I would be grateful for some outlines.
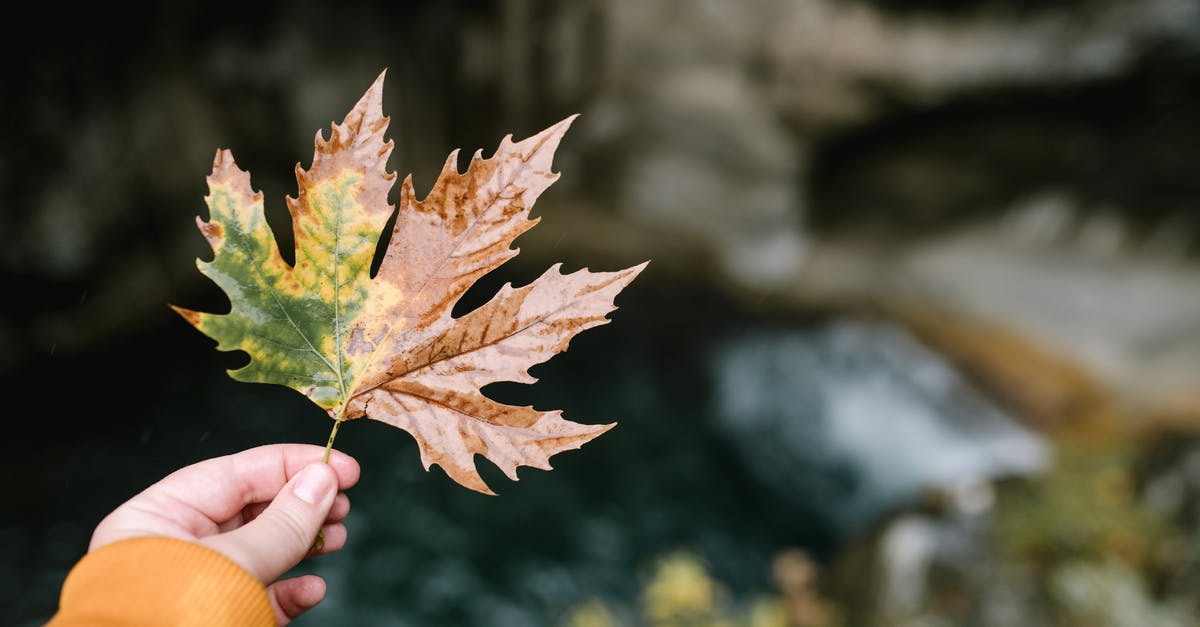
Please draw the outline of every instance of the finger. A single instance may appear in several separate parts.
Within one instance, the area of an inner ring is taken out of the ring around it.
[[[250,505],[248,507],[237,513],[231,518],[217,525],[217,532],[222,533],[236,529],[240,527],[246,522],[254,518],[248,514]],[[212,534],[195,534],[197,536],[210,535]]]
[[[343,521],[347,516],[350,510],[350,502],[348,496],[343,493],[339,493],[336,497],[326,520],[326,523],[335,523]]]
[[[318,446],[295,444],[280,444],[259,447],[238,453],[201,462],[175,472],[149,488],[135,499],[147,495],[175,504],[182,503],[190,507],[192,514],[198,514],[217,525],[232,518],[247,505],[272,500],[284,485],[302,468],[322,458],[324,449]],[[333,451],[328,462],[337,475],[339,490],[349,489],[356,483],[360,472],[358,464],[353,458],[338,451]],[[193,529],[197,536],[215,532],[216,527],[207,529]]]
[[[271,585],[267,588],[268,596],[274,611],[277,625],[286,625],[308,610],[313,608],[322,601],[326,593],[326,583],[321,577],[314,575],[305,575],[300,577],[282,580]]]
[[[338,551],[344,548],[348,535],[345,525],[338,523],[328,524],[322,527],[324,542],[320,550],[310,551],[309,556],[314,556],[330,554]]]
[[[218,530],[222,533],[236,529],[256,518],[268,507],[270,503],[256,503],[247,506],[228,520],[218,525]],[[339,493],[336,497],[325,522],[328,524],[340,522],[346,518],[350,509],[349,497],[343,493]]]
[[[258,517],[239,528],[228,532],[202,538],[201,543],[211,547],[231,558],[264,583],[272,582],[302,559],[308,553],[317,534],[324,524],[336,495],[338,478],[329,466],[318,461],[304,468],[285,485],[271,504]]]

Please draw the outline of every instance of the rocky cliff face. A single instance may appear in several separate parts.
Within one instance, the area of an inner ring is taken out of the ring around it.
[[[604,225],[602,238],[555,236],[554,245],[607,247],[619,258],[655,257],[681,274],[698,273],[753,300],[770,293],[776,303],[880,306],[903,317],[949,316],[1019,336],[1114,390],[1121,410],[1141,415],[1196,413],[1200,348],[1189,331],[1200,318],[1200,268],[1193,259],[1200,172],[1187,147],[1200,133],[1199,3],[1179,1],[1066,3],[1032,8],[997,7],[904,13],[870,3],[764,1],[752,3],[603,3],[560,23],[604,32],[598,89],[554,92],[585,107],[578,150],[583,163],[603,163],[606,176],[567,209]],[[587,39],[578,36],[554,39],[565,47]],[[542,50],[544,59],[579,59]],[[539,7],[515,2],[532,18]],[[605,210],[586,211],[597,198]]]
[[[40,295],[37,312],[8,307],[0,321],[1,364],[15,369],[27,358],[127,333],[169,299],[197,287],[186,259],[203,250],[186,217],[199,209],[206,159],[217,145],[234,147],[273,200],[290,188],[287,165],[306,154],[310,129],[339,114],[380,66],[392,66],[389,95],[399,168],[426,180],[450,146],[489,146],[504,131],[531,132],[574,110],[585,114],[564,147],[563,164],[573,172],[542,205],[557,222],[525,243],[529,258],[585,249],[619,262],[654,257],[662,270],[785,307],[893,301],[998,323],[1061,349],[1141,408],[1191,407],[1200,350],[1170,339],[1185,333],[1200,303],[1186,295],[1199,270],[1191,260],[1200,176],[1188,147],[1199,132],[1200,2],[1155,0],[1135,4],[1094,0],[1031,5],[922,5],[914,11],[872,2],[547,2],[512,0],[488,9],[449,4],[404,11],[366,8],[321,42],[307,37],[335,18],[328,8],[263,9],[241,27],[190,28],[187,9],[152,14],[119,45],[82,30],[68,47],[45,41],[6,98],[3,183],[9,199],[0,220],[9,239],[0,260],[17,287]]]

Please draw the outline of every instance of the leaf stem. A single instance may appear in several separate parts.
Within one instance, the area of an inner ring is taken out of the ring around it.
[[[340,425],[344,420],[344,415],[348,402],[344,402],[339,409],[335,418],[335,421],[326,444],[322,462],[328,464],[334,442]],[[319,530],[317,535],[310,550],[315,552],[319,552],[324,548],[325,538],[323,530]]]
[[[344,414],[346,409],[347,403],[343,403],[340,408],[335,418],[335,421],[327,441],[322,462],[328,463],[334,441],[338,432],[340,425],[344,420]]]

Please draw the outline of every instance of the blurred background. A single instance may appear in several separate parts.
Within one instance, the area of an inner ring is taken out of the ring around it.
[[[535,369],[538,385],[493,385],[493,398],[557,409],[578,422],[620,421],[620,427],[582,449],[556,457],[554,473],[523,469],[516,484],[479,459],[499,498],[481,497],[422,467],[410,436],[370,420],[347,424],[337,444],[362,462],[346,550],[301,566],[329,581],[328,600],[297,624],[553,626],[1196,625],[1200,615],[1200,0],[909,1],[875,0],[389,2],[370,5],[264,2],[227,7],[187,0],[117,17],[107,5],[35,8],[28,37],[5,37],[0,97],[1,373],[9,405],[0,464],[8,498],[0,524],[0,623],[37,626],[54,611],[59,586],[103,514],[173,468],[271,441],[325,442],[329,419],[293,390],[235,383],[223,373],[245,358],[220,352],[166,308],[167,302],[222,312],[225,297],[195,270],[194,258],[210,254],[194,226],[215,148],[230,147],[264,193],[276,233],[290,232],[282,196],[294,191],[293,164],[311,161],[313,132],[341,119],[383,67],[395,169],[426,191],[451,148],[490,153],[507,132],[524,138],[575,112],[582,113],[555,159],[563,178],[534,207],[543,222],[518,241],[523,254],[478,284],[457,308],[467,312],[507,281],[528,282],[553,262],[608,271],[653,258],[648,270],[619,298],[613,324],[579,335],[568,352]]]

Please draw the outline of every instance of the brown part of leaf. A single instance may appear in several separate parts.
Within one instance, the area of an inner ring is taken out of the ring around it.
[[[534,382],[527,369],[565,350],[578,332],[607,323],[615,296],[645,267],[646,263],[619,272],[595,273],[585,270],[563,275],[556,264],[534,282],[517,289],[507,284],[491,301],[461,318],[442,320],[431,329],[428,341],[403,354],[381,384],[360,393],[361,402],[350,409],[355,418],[363,414],[406,430],[417,440],[425,467],[438,463],[455,481],[478,491],[491,494],[476,471],[473,455],[482,454],[515,481],[517,467],[522,465],[549,469],[549,457],[561,451],[577,448],[615,425],[583,425],[562,419],[561,412],[542,412],[529,407],[514,407],[495,402],[479,392],[482,387],[498,381]]]
[[[437,381],[442,386],[453,382],[458,392],[469,392],[499,381],[530,383],[537,381],[526,370],[567,349],[570,339],[583,330],[608,323],[607,314],[616,309],[613,302],[617,294],[645,267],[646,263],[618,272],[591,272],[585,269],[568,275],[559,273],[561,264],[555,264],[540,277],[526,286],[514,288],[508,283],[487,303],[458,319],[444,319],[429,329],[426,342],[417,344],[393,363],[393,368],[382,375],[388,380],[399,378]]]
[[[505,413],[523,409],[517,413],[537,415],[530,427],[517,428],[485,421],[440,403],[436,399],[405,393],[381,393],[377,391],[368,403],[372,417],[409,432],[417,440],[423,464],[427,471],[434,463],[442,467],[449,477],[465,487],[489,495],[496,495],[482,479],[475,466],[474,455],[479,453],[495,464],[512,480],[518,480],[516,468],[523,465],[550,471],[549,457],[567,450],[578,449],[585,443],[614,427],[615,423],[600,425],[584,425],[562,419],[560,411],[539,412],[531,408],[506,408]],[[479,402],[505,407],[480,395]]]
[[[520,252],[511,248],[512,241],[539,221],[527,217],[537,197],[559,177],[551,170],[553,155],[561,139],[576,116],[572,116],[516,144],[506,135],[493,156],[485,160],[477,150],[465,174],[457,172],[457,151],[451,152],[431,192],[421,202],[416,200],[410,176],[402,184],[400,206],[388,246],[375,282],[391,284],[392,289],[374,291],[356,328],[351,334],[350,343],[371,353],[361,377],[362,388],[377,385],[384,372],[396,369],[391,361],[438,320],[448,320],[454,304],[473,283]]]

